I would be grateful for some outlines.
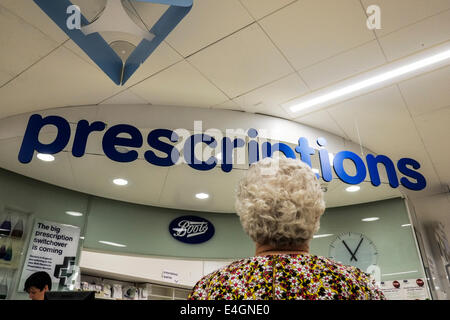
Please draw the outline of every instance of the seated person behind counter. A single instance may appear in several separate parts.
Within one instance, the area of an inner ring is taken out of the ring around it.
[[[251,166],[238,185],[235,207],[243,228],[256,244],[256,255],[252,257],[236,261],[202,278],[195,286],[188,298],[190,300],[242,299],[257,300],[261,299],[280,300],[284,299],[315,300],[337,299],[341,300],[385,300],[384,296],[370,276],[355,267],[342,265],[330,259],[310,254],[308,245],[320,226],[320,218],[325,210],[322,190],[319,182],[311,168],[299,159],[279,159],[265,158]]]
[[[48,273],[43,271],[37,272],[29,276],[25,282],[24,289],[29,295],[30,300],[45,300],[45,293],[51,290],[52,286],[51,278]]]

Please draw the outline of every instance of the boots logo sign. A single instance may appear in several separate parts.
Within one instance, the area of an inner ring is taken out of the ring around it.
[[[97,19],[91,23],[84,15],[80,7],[75,5],[69,0],[33,0],[59,27],[63,31],[89,56],[112,81],[118,85],[124,85],[127,81],[170,33],[189,12],[193,4],[193,0],[134,0],[138,2],[168,5],[168,8],[155,24],[147,31],[138,26],[128,14],[121,0],[107,0],[106,6]],[[102,37],[101,32],[115,32],[126,33],[142,39],[137,45],[119,39],[109,43]],[[136,14],[140,16],[136,9]]]
[[[205,242],[212,238],[215,231],[214,227],[211,222],[203,218],[195,216],[183,216],[173,220],[169,226],[169,231],[173,237],[179,241],[186,243],[192,244],[196,244]]]

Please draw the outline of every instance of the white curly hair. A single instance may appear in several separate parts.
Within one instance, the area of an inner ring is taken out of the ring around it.
[[[240,181],[237,188],[235,207],[245,232],[258,244],[266,244],[278,247],[283,247],[301,245],[309,242],[320,227],[320,218],[325,210],[325,204],[321,187],[319,182],[311,168],[306,164],[298,159],[284,158],[275,159],[271,158],[265,158],[260,161],[251,165],[245,176]]]

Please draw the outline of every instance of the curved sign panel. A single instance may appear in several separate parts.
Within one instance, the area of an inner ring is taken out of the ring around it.
[[[169,231],[172,236],[177,240],[185,243],[192,244],[197,244],[205,242],[211,239],[215,232],[215,228],[211,222],[203,218],[196,216],[182,216],[175,219],[170,223],[169,227]]]
[[[219,163],[219,159],[213,156],[205,161],[196,157],[194,150],[197,144],[204,145],[213,150],[220,148],[222,157],[220,166],[223,172],[230,172],[233,168],[233,155],[234,149],[246,148],[249,164],[255,163],[261,158],[272,157],[273,153],[277,151],[283,153],[286,157],[296,159],[296,153],[300,154],[300,159],[311,167],[311,156],[315,155],[316,151],[310,144],[306,137],[299,137],[297,147],[293,148],[282,142],[272,143],[265,141],[261,146],[257,140],[258,132],[255,128],[249,128],[246,134],[249,139],[236,138],[236,130],[226,130],[228,135],[215,138],[205,133],[195,133],[189,136],[183,141],[177,132],[167,129],[156,129],[151,131],[147,137],[148,146],[152,148],[143,153],[145,160],[151,164],[163,167],[169,167],[179,164],[180,157],[191,167],[196,170],[206,171],[214,169]],[[49,116],[43,117],[37,113],[30,116],[18,157],[19,161],[24,164],[31,162],[35,152],[52,155],[63,151],[69,143],[72,135],[74,136],[72,151],[73,157],[81,157],[85,155],[88,138],[92,132],[103,132],[102,146],[104,154],[113,161],[125,163],[136,161],[140,155],[137,150],[131,150],[124,153],[117,151],[116,147],[141,148],[144,144],[144,138],[139,129],[132,125],[126,124],[118,124],[110,127],[104,121],[95,121],[79,120],[74,133],[67,120],[59,116]],[[366,154],[367,166],[359,155],[351,151],[340,151],[334,156],[333,165],[330,164],[329,153],[325,148],[328,144],[326,138],[320,137],[316,140],[323,181],[330,182],[333,178],[333,168],[337,177],[345,183],[354,185],[362,183],[369,174],[372,185],[377,186],[381,185],[379,164],[385,168],[389,181],[389,185],[393,188],[397,188],[400,184],[409,190],[423,190],[426,186],[426,178],[417,171],[421,166],[416,160],[409,158],[402,158],[397,161],[397,166],[391,159],[384,155]],[[53,126],[57,128],[57,134],[53,142],[46,144],[39,141],[39,134],[45,126]],[[344,164],[346,160],[352,162],[356,170],[356,175],[350,175],[345,169]],[[167,156],[161,157],[153,151],[158,150]],[[182,153],[177,147],[178,143],[183,143]],[[399,179],[396,168],[404,176]],[[119,137],[124,134],[130,138]],[[161,140],[177,143],[176,145]],[[318,172],[317,178],[321,178]]]

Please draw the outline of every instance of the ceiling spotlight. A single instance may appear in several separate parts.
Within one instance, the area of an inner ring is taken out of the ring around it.
[[[209,194],[203,193],[199,193],[195,195],[197,199],[201,199],[202,200],[207,199],[209,198]]]
[[[360,187],[358,186],[349,186],[351,187],[347,187],[345,190],[348,192],[356,192],[360,190]]]
[[[113,182],[115,184],[119,186],[124,186],[128,184],[128,181],[124,179],[120,178],[116,178],[118,179],[114,179]]]
[[[361,220],[365,222],[370,222],[379,220],[379,217],[371,217],[369,218],[365,218]]]
[[[66,214],[73,216],[80,217],[78,216],[83,216],[83,214],[79,212],[71,211],[66,211]]]
[[[45,154],[39,153],[37,154],[37,158],[43,161],[47,162],[51,162],[55,160],[55,157],[49,154]]]
[[[121,244],[108,241],[97,241],[100,243],[112,246],[121,247],[128,247],[125,245]]]

